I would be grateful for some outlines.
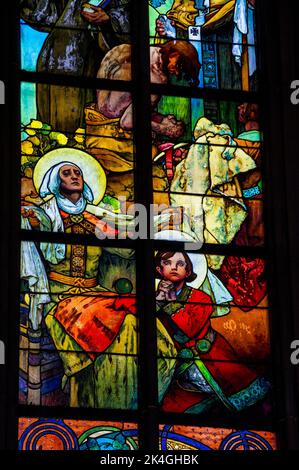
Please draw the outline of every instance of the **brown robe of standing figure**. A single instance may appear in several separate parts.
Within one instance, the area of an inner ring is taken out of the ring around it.
[[[111,0],[105,9],[110,18],[109,24],[102,26],[92,25],[81,16],[83,0],[20,0],[20,15],[25,22],[39,31],[48,32],[49,34],[44,43],[38,58],[37,67],[37,72],[61,74],[65,76],[88,77],[96,77],[99,64],[106,52],[99,47],[99,33],[104,34],[108,45],[112,47],[124,41],[128,42],[129,26],[129,0]],[[51,125],[54,130],[62,132],[73,132],[84,123],[84,106],[87,102],[94,101],[94,91],[83,88],[66,87],[38,83],[37,88],[37,97],[38,119]]]

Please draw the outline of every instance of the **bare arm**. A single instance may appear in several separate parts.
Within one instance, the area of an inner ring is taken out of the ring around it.
[[[124,112],[120,120],[120,127],[124,129],[125,130],[132,130],[133,128],[133,104],[131,103]]]
[[[132,98],[131,94],[127,92],[123,92],[102,90],[97,90],[97,110],[109,118],[120,118],[120,126],[127,131],[133,128]],[[127,44],[117,46],[107,53],[102,62],[97,75],[98,78],[110,79],[127,80],[131,80],[131,46]],[[178,120],[172,115],[164,116],[154,111],[152,113],[152,130],[157,133],[172,138],[179,138],[184,132],[184,123]],[[151,52],[156,62],[160,60],[159,50],[155,46]],[[151,97],[151,103],[153,110],[161,97],[155,95]],[[159,63],[157,66],[157,76],[159,76]],[[152,67],[155,69],[155,63]]]
[[[166,116],[156,112],[152,112],[152,130],[157,133],[173,139],[180,138],[183,134],[185,129],[185,125],[182,121],[178,121],[173,115],[168,115]]]
[[[109,119],[119,118],[124,119],[123,123],[125,127],[120,123],[121,127],[129,129],[132,128],[132,123],[130,113],[132,113],[132,107],[131,109],[132,99],[131,94],[127,92],[123,92],[102,90],[98,90],[97,95],[97,110]]]
[[[106,79],[123,80],[127,81],[131,79],[131,46],[127,44],[123,44],[115,47],[106,54],[102,62],[98,72],[97,77]],[[130,93],[126,92],[99,90],[97,92],[97,107],[99,111],[109,118],[113,118],[122,117],[132,102],[132,98]],[[127,111],[127,115],[126,120],[129,126],[129,117],[130,111]]]
[[[158,134],[164,135],[173,138],[179,138],[183,134],[184,130],[184,123],[181,121],[177,121],[175,117],[171,115],[165,116],[157,112],[153,111],[151,125],[152,123],[152,130]],[[133,130],[133,104],[131,103],[124,112],[120,120],[120,127],[126,130]]]

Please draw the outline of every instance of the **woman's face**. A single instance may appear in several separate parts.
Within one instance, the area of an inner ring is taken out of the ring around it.
[[[188,271],[186,262],[182,253],[176,253],[171,257],[161,261],[161,265],[157,267],[159,274],[165,279],[170,281],[174,283],[180,282],[188,277],[190,273]]]
[[[67,165],[67,164],[60,168],[59,174],[61,182],[60,189],[61,187],[62,192],[72,193],[73,192],[83,192],[83,186],[84,184],[82,175],[78,167],[74,165]]]

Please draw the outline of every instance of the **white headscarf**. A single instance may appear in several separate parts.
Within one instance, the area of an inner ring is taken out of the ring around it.
[[[57,203],[58,207],[64,211],[69,214],[80,214],[85,210],[87,203],[92,203],[94,198],[93,193],[91,189],[84,180],[83,172],[78,166],[73,163],[69,162],[63,162],[55,165],[48,170],[43,179],[39,192],[40,196],[43,198],[52,194],[55,196]],[[64,197],[60,192],[61,179],[59,173],[61,168],[66,165],[76,166],[80,172],[82,176],[84,183],[82,195],[76,203],[71,202],[68,198]]]

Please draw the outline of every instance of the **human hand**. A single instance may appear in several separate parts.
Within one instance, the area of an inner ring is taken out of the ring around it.
[[[163,22],[158,19],[156,21],[156,34],[160,36],[164,36],[166,35],[166,31],[165,24]]]
[[[167,31],[165,22],[162,21],[158,18],[156,21],[156,34],[159,36],[167,36]],[[171,25],[174,26],[175,26],[175,22],[173,21],[171,21]]]
[[[38,229],[40,227],[40,223],[38,218],[37,218],[36,214],[33,210],[29,208],[21,207],[21,216],[27,219],[28,219],[29,222],[32,228]]]
[[[184,132],[185,128],[184,122],[176,120],[175,116],[171,115],[166,115],[168,116],[164,116],[160,123],[160,133],[170,138],[178,138],[182,136]]]
[[[156,296],[156,300],[162,300],[169,301],[174,300],[176,299],[176,295],[173,283],[170,281],[163,280],[159,283]]]
[[[110,19],[109,15],[100,7],[97,7],[88,3],[86,3],[82,5],[83,8],[87,8],[95,11],[93,13],[82,10],[81,15],[89,22],[93,24],[103,24],[109,21]]]

